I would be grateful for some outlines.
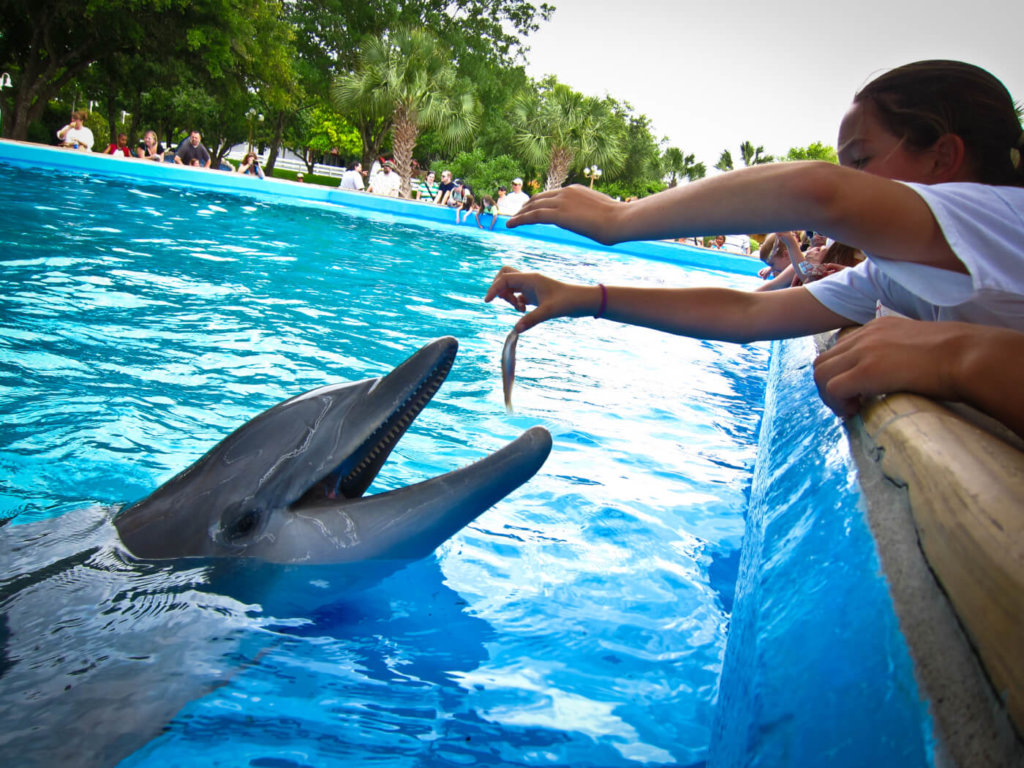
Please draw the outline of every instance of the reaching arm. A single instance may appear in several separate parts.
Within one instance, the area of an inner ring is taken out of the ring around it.
[[[604,318],[685,336],[739,342],[800,336],[850,325],[851,321],[828,310],[804,289],[757,293],[716,288],[696,288],[678,289],[608,286]],[[600,287],[563,283],[536,273],[522,273],[510,267],[502,267],[485,296],[485,301],[501,298],[523,313],[529,304],[537,307],[516,322],[515,330],[521,333],[543,321],[557,317],[580,317],[596,314],[601,306],[602,294]]]
[[[840,416],[847,417],[859,411],[862,398],[892,392],[911,392],[942,400],[967,403],[998,419],[1024,438],[1024,399],[1020,397],[1019,383],[1024,377],[1024,333],[1003,328],[956,322],[930,322],[891,317],[877,319],[845,335],[815,361],[815,379],[823,400]]]
[[[835,239],[879,257],[920,263],[961,272],[967,271],[946,241],[927,203],[910,187],[895,181],[827,163],[810,161],[758,165],[672,188],[626,205],[580,185],[535,195],[509,223],[509,227],[537,223],[552,223],[607,244],[633,240],[665,239],[708,232],[768,232],[807,227],[826,232]]]
[[[794,286],[794,280],[796,273],[792,265],[787,265],[780,273],[770,280],[763,283],[753,290],[756,292],[765,292],[789,288]]]

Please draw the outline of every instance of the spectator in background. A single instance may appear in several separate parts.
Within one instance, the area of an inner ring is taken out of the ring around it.
[[[106,154],[115,156],[132,157],[131,152],[128,146],[128,136],[124,133],[119,133],[117,137],[116,143],[111,143],[106,151]]]
[[[244,175],[255,175],[262,179],[266,178],[260,164],[259,159],[255,152],[249,152],[243,159],[238,168],[237,172]]]
[[[449,196],[455,187],[450,170],[443,170],[441,177],[441,182],[438,188],[438,192],[434,199],[435,203],[441,205],[447,205]]]
[[[354,161],[348,166],[348,170],[343,175],[340,184],[340,189],[355,191],[363,191],[364,187],[361,162]]]
[[[461,179],[455,179],[453,183],[453,187],[447,197],[447,207],[461,208],[465,200],[467,195],[471,195],[472,191]]]
[[[296,175],[296,182],[300,183],[304,183],[304,174],[300,172],[299,171]]]
[[[400,178],[395,171],[394,163],[389,160],[383,163],[380,173],[375,177],[371,177],[371,181],[367,191],[371,193],[386,196],[397,197],[399,192]]]
[[[201,135],[198,130],[193,129],[190,134],[188,141],[182,142],[176,152],[174,160],[175,164],[181,164],[206,168],[210,168],[212,161],[210,154],[203,144]]]
[[[432,201],[436,198],[438,191],[438,186],[435,180],[435,173],[430,171],[415,191],[415,198],[419,200],[425,200]]]
[[[57,132],[57,137],[60,141],[60,146],[86,151],[91,151],[94,144],[94,137],[92,131],[83,125],[87,117],[87,113],[83,110],[72,111],[70,122]]]
[[[456,209],[456,224],[460,224],[460,212],[462,215],[461,223],[467,223],[471,213],[475,213],[479,208],[471,192],[467,188],[463,188],[468,191],[464,193],[462,203]]]
[[[144,135],[143,139],[136,151],[137,158],[161,162],[163,161],[164,149],[158,140],[156,133],[152,130],[147,130]]]
[[[516,177],[512,182],[513,191],[505,196],[499,195],[499,199],[497,202],[499,213],[507,215],[515,215],[530,198],[526,193],[522,191],[523,179]]]

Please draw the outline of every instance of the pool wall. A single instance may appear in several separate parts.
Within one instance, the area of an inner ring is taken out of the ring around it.
[[[868,523],[857,474],[841,422],[822,404],[813,382],[811,363],[816,352],[812,338],[774,342],[754,477],[710,752],[709,766],[923,766],[933,764],[931,717],[916,684],[913,664],[895,612]]]
[[[465,230],[468,226],[455,224],[453,210],[426,203],[378,196],[319,185],[272,179],[264,179],[228,172],[193,168],[172,164],[125,158],[0,139],[0,161],[25,167],[97,174],[168,184],[186,184],[191,188],[225,191],[273,200],[310,201],[397,215],[409,219],[449,225]],[[500,234],[578,246],[593,250],[604,250],[686,265],[708,268],[736,274],[756,275],[763,265],[756,256],[744,256],[663,241],[636,242],[604,247],[587,238],[551,225],[529,225],[509,230],[506,217],[500,217],[494,231]]]

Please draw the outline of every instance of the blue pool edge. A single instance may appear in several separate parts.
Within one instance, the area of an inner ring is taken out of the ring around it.
[[[23,167],[85,173],[164,184],[186,184],[192,188],[241,194],[264,199],[319,202],[343,208],[391,214],[417,221],[455,226],[453,210],[422,202],[385,197],[314,184],[270,178],[264,179],[225,171],[201,169],[172,164],[79,151],[4,139],[0,139],[0,161]],[[630,255],[687,266],[716,270],[733,274],[755,276],[764,264],[755,256],[746,256],[665,241],[644,241],[605,246],[585,237],[551,225],[530,225],[508,229],[506,217],[499,217],[493,233]]]

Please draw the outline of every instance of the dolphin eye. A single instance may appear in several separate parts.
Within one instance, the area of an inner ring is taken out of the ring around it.
[[[234,521],[226,532],[226,535],[229,540],[234,540],[242,538],[252,533],[256,528],[260,518],[260,514],[258,510],[253,509],[245,512]]]

